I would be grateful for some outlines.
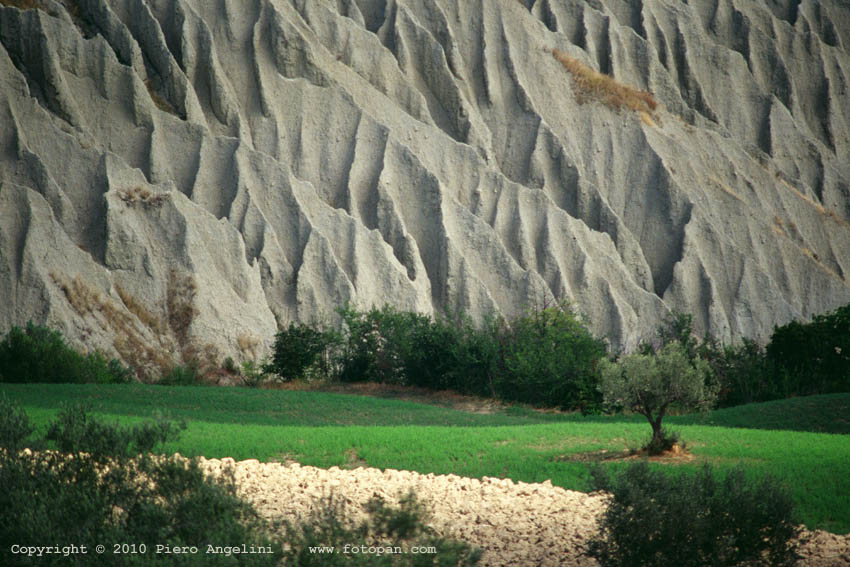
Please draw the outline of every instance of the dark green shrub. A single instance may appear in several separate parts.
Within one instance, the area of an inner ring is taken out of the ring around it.
[[[241,374],[245,385],[249,387],[258,387],[269,379],[269,375],[266,369],[268,365],[258,364],[252,360],[242,361]]]
[[[699,356],[708,362],[716,381],[719,385],[718,403],[719,407],[726,407],[770,400],[781,397],[781,389],[774,377],[773,368],[766,359],[764,349],[753,340],[745,339],[738,345],[721,345],[711,337],[707,337],[699,347]]]
[[[439,537],[426,525],[427,515],[425,510],[412,493],[401,498],[398,507],[389,506],[380,498],[371,499],[366,508],[370,519],[355,525],[346,519],[343,507],[332,496],[324,500],[311,519],[297,526],[286,525],[287,538],[290,548],[284,557],[284,565],[293,567],[330,566],[379,566],[416,567],[423,566],[457,567],[478,565],[481,555],[480,551],[463,542]],[[436,553],[409,553],[412,546],[436,548]],[[333,546],[334,552],[322,553],[316,550],[321,549],[327,550]]]
[[[343,349],[340,379],[347,382],[370,381],[422,387],[436,390],[449,389],[464,393],[483,395],[494,395],[492,369],[498,357],[499,347],[494,322],[478,330],[469,318],[459,315],[452,319],[396,310],[389,305],[363,313],[347,306],[339,310],[346,330],[346,338]]]
[[[468,394],[494,397],[493,372],[499,356],[498,336],[494,331],[499,323],[491,320],[480,329],[475,327],[468,317],[458,316],[453,320],[442,318],[421,320],[413,329],[411,340],[413,347],[403,362],[404,371],[407,382],[412,385],[436,390],[449,389]]]
[[[60,332],[41,326],[37,326],[29,322],[25,330],[13,325],[0,344],[0,382],[23,383],[125,383],[131,380],[131,372],[120,364],[117,360],[107,361],[100,353],[80,354],[66,345]]]
[[[597,411],[602,399],[597,389],[596,363],[605,353],[605,343],[594,338],[564,302],[556,306],[538,311],[516,320],[509,326],[501,319],[490,319],[477,329],[468,318],[461,316],[450,319],[400,311],[388,306],[363,313],[347,306],[339,310],[346,330],[342,357],[340,379],[344,381],[371,381],[423,387],[431,389],[450,389],[465,393],[488,396],[538,405]]]
[[[222,368],[226,371],[231,374],[239,374],[239,369],[238,369],[234,360],[231,356],[227,356],[224,360],[222,364]]]
[[[425,508],[417,499],[414,493],[410,492],[401,498],[398,509],[388,506],[384,500],[379,497],[372,498],[367,504],[366,509],[370,516],[370,521],[369,525],[370,531],[382,537],[386,537],[392,540],[407,540],[429,532],[424,523],[428,516]]]
[[[34,430],[29,421],[27,414],[8,400],[4,394],[0,400],[0,449],[4,449],[16,452],[25,446],[24,442],[31,435]]]
[[[850,303],[832,312],[815,316],[811,323],[802,323],[795,321],[775,329],[770,341],[766,348],[767,359],[775,366],[775,378],[778,386],[786,389],[783,396],[830,393],[850,391]]]
[[[374,307],[367,312],[361,312],[348,306],[339,309],[338,312],[342,318],[346,337],[342,353],[342,364],[340,379],[345,382],[365,381],[409,385],[407,370],[415,349],[417,337],[422,337],[431,321],[428,316],[417,313],[399,311],[388,304],[379,309]]]
[[[405,349],[402,353],[401,365],[406,384],[437,390],[452,389],[461,390],[456,380],[456,372],[462,357],[461,349],[462,331],[456,326],[443,319],[433,320],[422,318],[411,322],[409,342],[413,348]]]
[[[21,566],[112,565],[276,565],[280,557],[280,544],[272,541],[265,528],[249,505],[237,497],[232,474],[216,478],[206,477],[196,461],[134,454],[169,438],[177,428],[164,422],[125,429],[104,423],[75,409],[66,411],[49,427],[51,439],[68,452],[45,451],[30,453],[0,452],[0,564]],[[89,551],[86,555],[45,554],[39,557],[12,553],[12,546],[62,546],[72,544]],[[272,554],[207,555],[206,545],[242,545],[272,546]],[[192,555],[155,554],[155,545],[178,546],[197,546],[199,553]],[[134,545],[132,553],[114,554],[115,545],[128,544]],[[105,545],[105,554],[95,553],[96,545]]]
[[[120,360],[116,359],[110,359],[107,365],[108,370],[111,375],[110,383],[129,383],[133,381],[134,375],[133,369],[122,364]]]
[[[185,421],[175,424],[162,418],[129,428],[122,428],[115,425],[106,423],[88,413],[88,408],[81,405],[70,405],[62,408],[57,417],[48,428],[46,439],[55,443],[58,450],[65,453],[82,451],[97,457],[128,457],[151,451],[158,445],[177,439],[180,431],[186,428]]]
[[[501,351],[502,363],[495,380],[495,391],[501,399],[545,406],[557,406],[567,409],[580,409],[586,412],[598,411],[602,399],[597,388],[598,383],[597,362],[606,355],[605,342],[595,338],[574,313],[567,302],[562,302],[554,306],[532,312],[526,316],[513,321],[501,336]]]
[[[497,398],[496,385],[496,375],[501,364],[501,337],[505,328],[505,321],[500,317],[493,317],[485,320],[483,325],[479,328],[474,326],[471,321],[465,320],[460,332],[457,357],[458,363],[452,371],[452,383],[459,385],[455,389],[465,393]]]
[[[161,378],[157,383],[158,385],[169,386],[191,386],[203,384],[201,378],[197,365],[193,363],[182,365],[178,365],[171,369],[169,373]]]
[[[694,474],[671,476],[650,468],[644,461],[629,467],[614,480],[597,471],[593,474],[597,487],[613,491],[613,499],[602,520],[600,537],[590,542],[588,554],[600,561],[603,566],[646,567],[675,565],[685,567],[792,566],[797,559],[795,538],[800,534],[793,517],[793,504],[788,492],[771,478],[749,483],[743,471],[735,469],[720,480],[716,480],[709,465]]]
[[[289,381],[304,378],[308,370],[329,357],[332,349],[338,344],[339,340],[337,334],[330,331],[322,331],[301,323],[292,322],[288,328],[277,333],[275,339],[273,357],[270,363],[264,367],[264,371],[275,374],[283,381]]]

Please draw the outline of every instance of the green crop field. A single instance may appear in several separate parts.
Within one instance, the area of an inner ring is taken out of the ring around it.
[[[305,465],[350,467],[361,466],[414,470],[423,473],[502,477],[528,482],[551,480],[553,484],[576,490],[588,490],[588,464],[597,459],[606,467],[625,467],[628,449],[639,446],[649,434],[649,425],[639,416],[588,416],[536,412],[525,408],[508,408],[492,414],[477,414],[423,404],[339,394],[237,388],[20,384],[0,384],[0,393],[24,406],[36,425],[43,427],[64,403],[87,403],[96,413],[127,424],[160,414],[187,421],[188,429],[166,450],[209,457],[255,458],[262,461],[293,460]],[[693,470],[707,461],[722,471],[741,464],[753,477],[772,473],[789,485],[798,507],[799,520],[811,528],[850,534],[850,393],[794,399],[719,410],[705,416],[691,415],[668,418],[669,423],[687,443],[689,458],[659,460],[652,465],[670,470]]]

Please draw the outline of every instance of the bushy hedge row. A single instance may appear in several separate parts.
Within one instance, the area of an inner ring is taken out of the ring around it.
[[[477,327],[464,316],[450,318],[400,311],[388,306],[362,311],[346,306],[338,310],[342,320],[341,332],[294,322],[276,335],[272,361],[260,367],[249,361],[241,373],[248,384],[256,385],[266,379],[266,372],[284,381],[326,376],[346,382],[368,381],[442,389],[524,403],[594,412],[600,409],[598,361],[607,355],[604,342],[594,337],[565,301],[509,321],[494,317]],[[719,406],[730,406],[795,396],[850,391],[850,304],[829,313],[817,316],[809,323],[793,322],[776,328],[766,348],[747,338],[735,345],[724,345],[708,335],[701,341],[694,336],[691,315],[675,313],[659,328],[655,342],[642,344],[640,351],[648,355],[672,341],[679,341],[693,362],[700,358],[710,365],[713,381],[720,385]],[[25,329],[13,326],[0,343],[0,382],[99,383],[123,383],[131,381],[132,372],[117,360],[108,360],[99,353],[81,354],[68,347],[59,332],[29,323]],[[175,368],[159,382],[166,385],[190,385],[199,383],[199,371],[191,364]]]
[[[410,312],[400,312],[389,306],[364,312],[347,307],[339,310],[346,331],[340,353],[339,379],[345,382],[366,381],[415,386],[433,389],[452,389],[465,393],[481,395],[497,395],[494,382],[494,365],[498,350],[494,334],[497,326],[495,322],[481,329],[476,329],[468,319],[460,318],[454,321]]]
[[[451,319],[395,310],[390,305],[361,312],[348,306],[339,310],[343,323],[343,333],[322,331],[295,324],[277,334],[273,359],[266,369],[287,380],[303,377],[320,361],[328,371],[344,382],[369,381],[437,389],[452,389],[460,392],[537,405],[596,411],[600,405],[596,364],[606,353],[605,344],[593,336],[566,303],[560,303],[509,322],[493,318],[478,328],[466,317]]]
[[[708,335],[700,342],[693,334],[691,315],[673,313],[658,332],[658,343],[662,346],[674,340],[685,346],[692,360],[703,359],[710,365],[714,380],[721,386],[718,404],[725,407],[805,395],[824,394],[850,391],[850,303],[832,312],[817,316],[809,323],[792,322],[775,329],[766,348],[748,338],[737,345],[725,345]],[[655,347],[645,344],[643,350],[655,350]]]
[[[495,317],[476,327],[467,317],[444,318],[397,310],[389,306],[362,311],[347,306],[338,310],[343,322],[342,332],[323,330],[297,323],[277,334],[273,362],[264,368],[284,381],[312,375],[329,376],[345,382],[367,381],[451,390],[516,402],[592,412],[601,409],[598,362],[607,355],[604,342],[594,337],[565,301],[509,321]],[[831,313],[815,317],[811,324],[793,322],[776,329],[766,349],[748,338],[736,345],[724,345],[708,335],[701,341],[694,336],[691,315],[674,312],[658,330],[655,341],[641,344],[640,353],[650,354],[674,341],[681,343],[691,361],[704,360],[711,368],[711,382],[720,385],[719,406],[730,406],[800,395],[850,391],[850,304]]]

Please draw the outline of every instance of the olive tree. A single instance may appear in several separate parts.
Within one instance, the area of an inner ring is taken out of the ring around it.
[[[671,341],[654,354],[633,354],[625,356],[617,362],[602,360],[600,364],[600,387],[605,403],[629,409],[646,417],[652,427],[652,437],[647,447],[651,450],[663,447],[665,437],[662,428],[662,421],[670,406],[674,404],[683,408],[705,410],[710,409],[716,400],[718,388],[709,382],[710,368],[703,359],[690,359],[685,348],[677,341]]]

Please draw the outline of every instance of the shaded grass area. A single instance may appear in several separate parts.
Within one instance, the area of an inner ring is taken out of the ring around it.
[[[804,431],[843,434],[850,434],[850,393],[808,396],[753,404],[717,410],[705,417],[692,415],[674,418],[674,423],[716,425],[755,429]]]
[[[432,425],[470,427],[499,426],[585,420],[580,414],[538,412],[527,408],[511,407],[493,414],[470,413],[426,404],[343,394],[301,391],[175,386],[166,387],[140,384],[119,385],[69,384],[0,384],[0,390],[26,407],[57,408],[64,402],[89,403],[96,412],[131,416],[150,417],[166,409],[178,418],[210,422],[267,425],[329,426],[350,425]],[[610,417],[599,416],[591,419],[610,421]]]
[[[150,417],[166,409],[178,418],[210,422],[270,425],[318,426],[351,425],[428,425],[470,427],[484,427],[552,423],[605,423],[622,422],[646,425],[645,417],[637,415],[586,416],[576,413],[543,412],[521,406],[498,408],[491,414],[472,413],[423,403],[413,403],[401,400],[327,392],[181,386],[166,387],[140,384],[114,385],[79,384],[0,384],[0,390],[27,407],[57,408],[66,401],[89,403],[96,412],[131,416]],[[723,427],[850,434],[850,393],[795,398],[722,409],[705,414],[670,416],[664,422],[670,425],[711,425]]]
[[[495,415],[480,415],[398,401],[334,394],[237,389],[137,386],[49,385],[2,385],[0,391],[24,405],[36,425],[43,427],[64,401],[90,401],[97,412],[125,423],[134,423],[161,410],[190,423],[179,441],[169,445],[166,450],[213,458],[258,459],[262,461],[297,461],[305,465],[407,469],[425,473],[504,477],[526,482],[541,482],[547,479],[567,489],[588,490],[589,480],[586,459],[569,459],[580,454],[603,451],[624,452],[645,442],[650,429],[640,416],[586,417],[573,414],[542,414],[518,407]],[[790,486],[799,511],[799,520],[810,528],[850,534],[850,436],[807,432],[736,429],[735,424],[749,416],[774,416],[764,407],[743,406],[710,414],[705,425],[687,424],[695,415],[669,419],[688,444],[693,459],[652,464],[667,470],[695,470],[706,461],[723,471],[742,464],[752,476],[776,475]],[[787,415],[787,427],[799,426],[813,402],[808,397],[779,403],[775,415]],[[848,397],[839,395],[814,398],[824,414],[842,409]],[[602,465],[615,470],[627,466],[628,460],[605,460]],[[765,422],[781,426],[778,416]]]

